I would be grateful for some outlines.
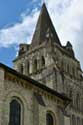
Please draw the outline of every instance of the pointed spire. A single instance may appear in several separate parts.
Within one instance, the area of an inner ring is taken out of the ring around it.
[[[43,3],[41,10],[42,11],[44,9],[48,10],[47,9],[45,3]]]
[[[69,40],[66,45],[66,50],[70,53],[73,58],[75,58],[75,56],[72,45]]]
[[[46,41],[46,38],[48,30],[50,31],[52,38],[53,36],[53,42],[54,40],[57,44],[61,45],[58,37],[54,27],[52,23],[51,19],[47,10],[45,3],[43,3],[43,6],[42,6],[38,21],[36,27],[32,40],[32,42],[30,48],[32,48]]]
[[[71,45],[70,41],[67,41],[66,47],[71,48],[72,48],[72,43]]]

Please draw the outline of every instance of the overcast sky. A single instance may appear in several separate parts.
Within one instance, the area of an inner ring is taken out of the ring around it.
[[[12,0],[14,1],[8,0],[0,0],[0,62],[2,62],[8,65],[8,66],[12,66],[12,61],[15,57],[17,52],[18,44],[23,42],[28,43],[30,43],[32,38],[32,37],[35,27],[39,14],[41,7],[43,2],[45,2],[48,10],[50,14],[52,20],[61,42],[64,46],[68,40],[69,41],[73,44],[74,51],[75,49],[75,54],[78,60],[82,61],[81,62],[82,70],[83,68],[83,26],[83,0],[41,0]]]

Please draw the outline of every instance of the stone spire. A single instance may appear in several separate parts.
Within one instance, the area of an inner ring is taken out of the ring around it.
[[[68,41],[66,45],[66,50],[70,53],[73,58],[75,58],[75,57],[73,49],[72,44]]]
[[[52,37],[53,42],[55,42],[60,45],[61,45],[60,41],[55,30],[54,26],[53,25],[50,17],[45,4],[43,4],[39,17],[36,27],[32,40],[32,42],[30,48],[32,48],[36,46],[41,44],[42,43],[46,41],[46,38],[52,36],[53,38]],[[51,34],[52,35],[48,35],[48,30]]]

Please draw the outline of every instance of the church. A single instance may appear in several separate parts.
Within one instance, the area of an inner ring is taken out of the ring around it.
[[[45,4],[43,4],[41,10],[32,40],[30,44],[21,43],[19,46],[19,49],[17,57],[13,60],[14,67],[12,68],[9,67],[1,63],[0,64],[0,125],[83,125],[83,81],[82,70],[80,64],[80,62],[76,59],[72,44],[68,41],[66,45],[64,46],[62,45],[60,40],[54,27],[48,12]]]

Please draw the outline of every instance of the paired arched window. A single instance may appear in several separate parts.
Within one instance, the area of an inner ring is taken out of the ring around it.
[[[36,59],[33,60],[33,72],[36,72],[39,68],[41,66],[41,68],[44,68],[45,67],[45,58],[42,56],[41,59],[38,64],[38,60]],[[41,62],[40,62],[41,61]],[[40,64],[39,63],[40,63]]]
[[[46,125],[54,125],[54,117],[53,116],[49,111],[46,115]]]
[[[9,125],[21,125],[21,106],[19,102],[15,99],[13,99],[10,103],[10,112]]]

